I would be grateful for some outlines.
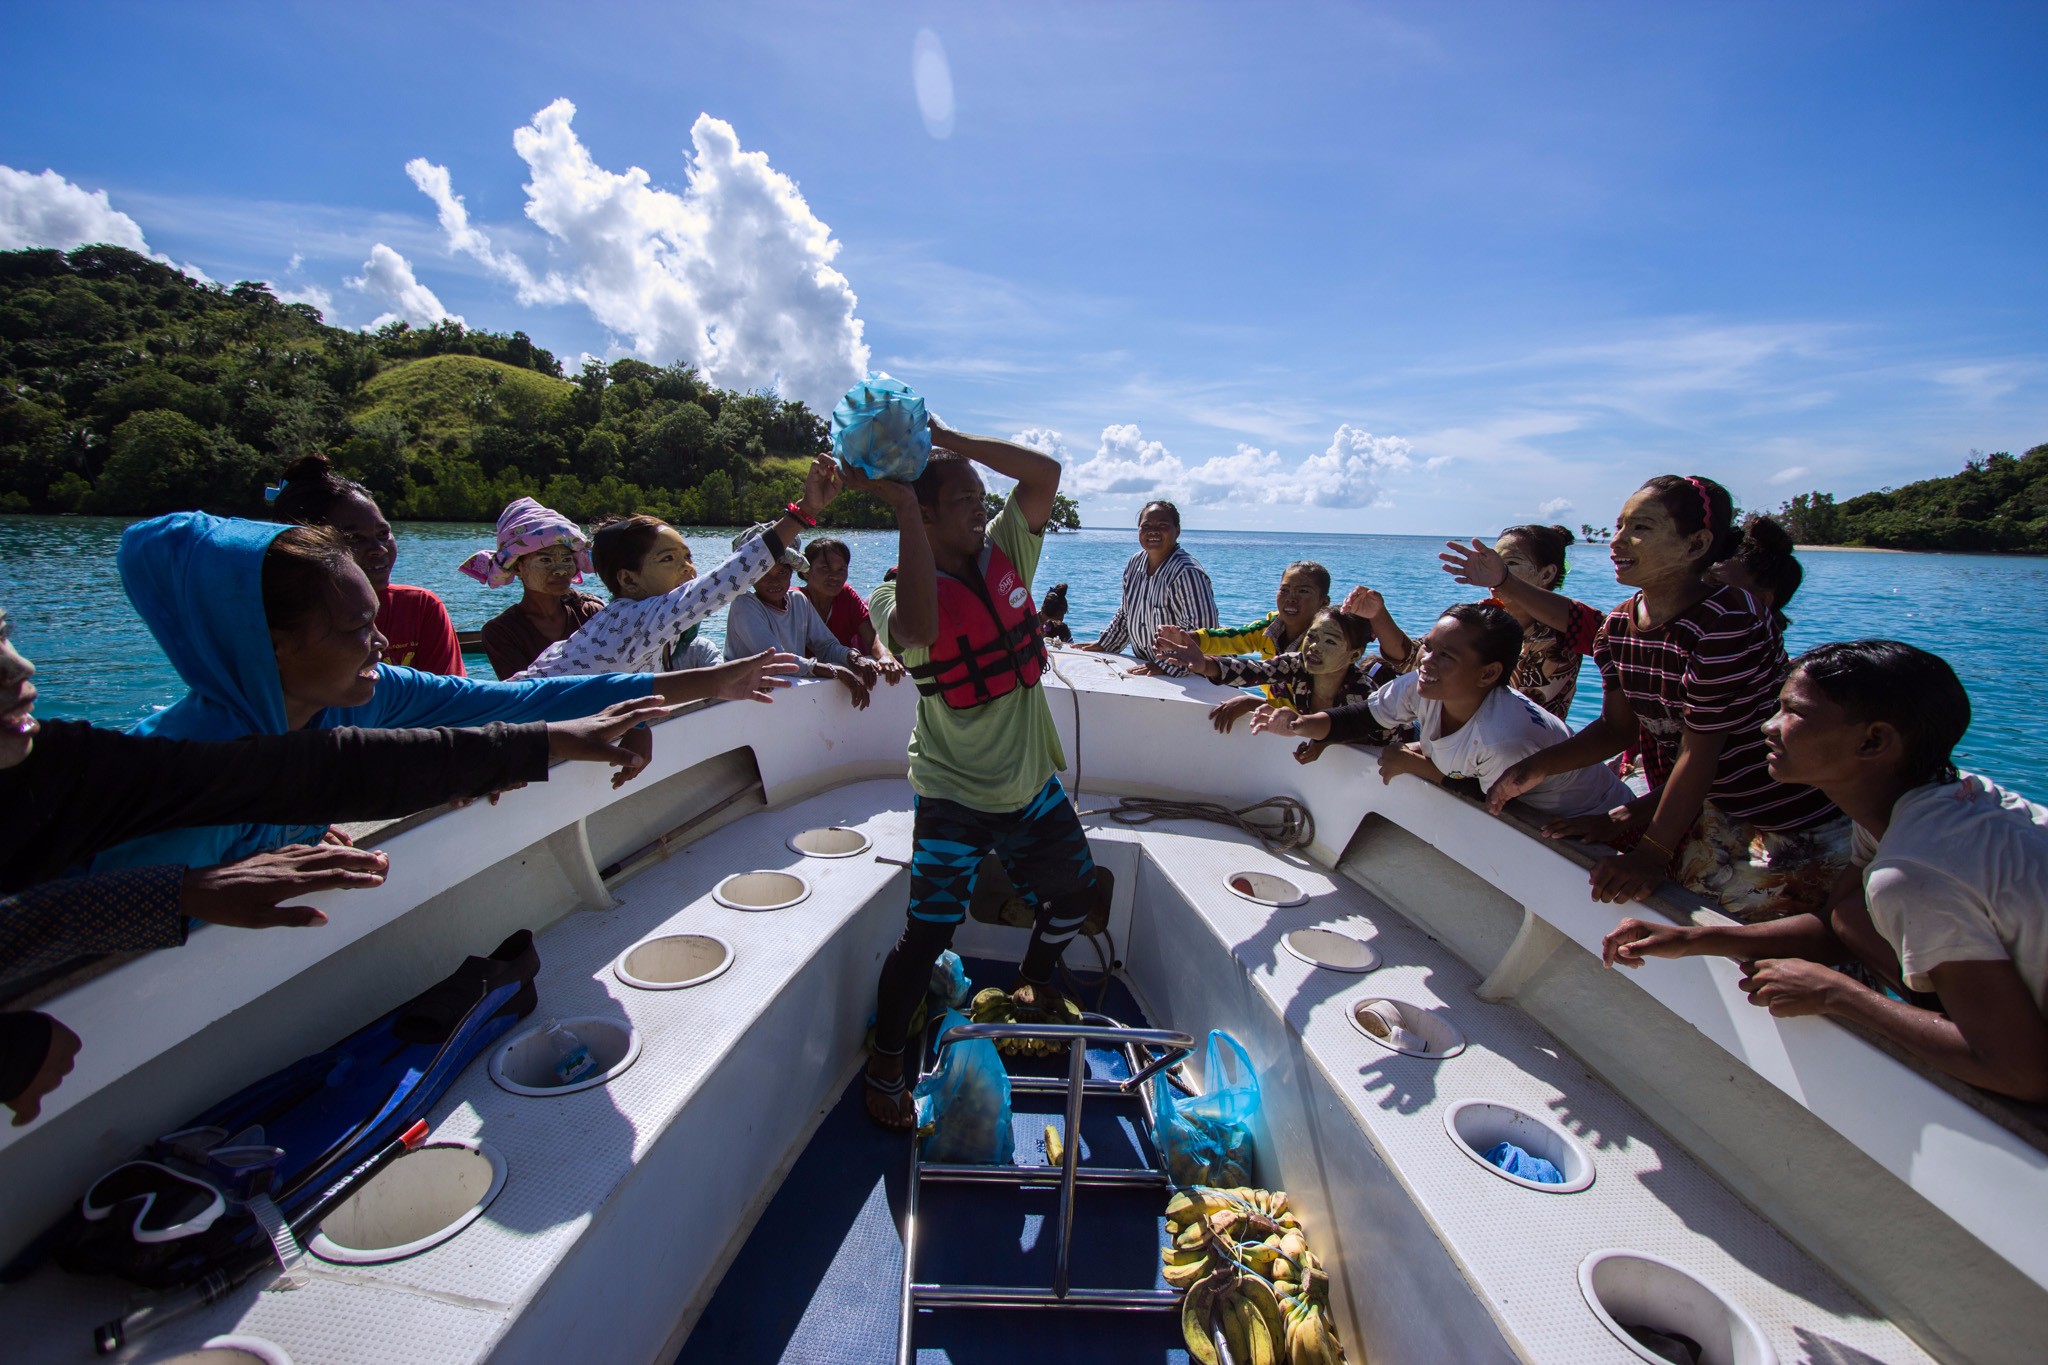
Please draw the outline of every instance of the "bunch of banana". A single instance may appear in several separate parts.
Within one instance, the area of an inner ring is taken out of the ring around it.
[[[1284,1365],[1288,1324],[1271,1285],[1261,1277],[1233,1266],[1217,1269],[1190,1288],[1182,1304],[1182,1329],[1192,1360],[1205,1365]]]
[[[1254,1360],[1282,1365],[1332,1365],[1345,1359],[1328,1315],[1328,1275],[1309,1248],[1284,1191],[1198,1186],[1177,1192],[1166,1207],[1169,1244],[1162,1253],[1166,1283],[1187,1293],[1183,1306],[1183,1328],[1193,1360],[1242,1364]],[[1272,1355],[1258,1354],[1270,1340]]]
[[[975,1023],[1080,1024],[1081,1012],[1077,1004],[1058,996],[1050,1007],[1037,1005],[1019,1005],[1009,993],[996,986],[977,992],[969,1006],[970,1019]],[[999,1042],[997,1046],[1007,1056],[1048,1056],[1064,1054],[1066,1044],[1042,1039],[1012,1039]]]

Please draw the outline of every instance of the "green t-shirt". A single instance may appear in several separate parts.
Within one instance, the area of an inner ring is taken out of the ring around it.
[[[953,801],[977,810],[1000,813],[1022,809],[1066,763],[1042,685],[1014,690],[971,709],[955,710],[937,696],[920,696],[909,746],[909,781],[920,796]],[[1013,494],[988,527],[988,539],[1008,557],[1027,584],[1032,580],[1044,545],[1043,534],[1032,534]],[[869,598],[869,610],[877,635],[896,649],[889,632],[898,590],[894,581],[881,584]],[[895,650],[906,667],[928,661],[929,649]]]

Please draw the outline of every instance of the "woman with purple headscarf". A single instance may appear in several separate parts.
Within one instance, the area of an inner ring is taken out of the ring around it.
[[[572,520],[530,498],[521,498],[510,504],[497,519],[497,551],[479,551],[460,566],[460,571],[494,589],[518,581],[524,586],[522,598],[483,626],[481,633],[484,649],[499,679],[509,679],[527,667],[551,644],[568,638],[605,606],[603,599],[573,590],[591,567],[589,540]]]

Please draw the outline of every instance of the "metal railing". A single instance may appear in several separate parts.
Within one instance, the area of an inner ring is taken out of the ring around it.
[[[1176,1309],[1181,1295],[1171,1289],[1075,1289],[1069,1281],[1077,1187],[1169,1188],[1168,1174],[1154,1166],[1079,1171],[1081,1118],[1086,1095],[1128,1095],[1195,1049],[1191,1036],[1177,1031],[1127,1028],[1106,1015],[1084,1014],[1080,1025],[958,1024],[938,1039],[933,1065],[950,1044],[969,1041],[1043,1040],[1068,1043],[1069,1065],[1065,1084],[1052,1077],[1010,1077],[1012,1093],[1066,1093],[1062,1161],[1056,1174],[1049,1168],[923,1162],[914,1138],[905,1224],[898,1363],[911,1365],[915,1316],[919,1306],[958,1308],[1056,1308],[1122,1311],[1159,1311]],[[915,1280],[920,1185],[924,1181],[1001,1184],[1016,1187],[1057,1184],[1060,1199],[1053,1284],[1047,1289],[1023,1286],[949,1285]],[[1131,1075],[1123,1081],[1088,1079],[1088,1043],[1104,1043],[1121,1051]],[[1151,1154],[1161,1151],[1149,1104],[1141,1107],[1141,1123]]]

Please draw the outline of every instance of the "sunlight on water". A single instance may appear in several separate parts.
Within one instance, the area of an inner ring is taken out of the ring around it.
[[[1806,583],[1789,608],[1793,652],[1829,640],[1883,634],[1943,654],[1970,688],[1975,721],[1958,756],[1964,765],[2040,798],[2048,795],[2048,686],[2040,662],[2048,647],[2048,558],[1910,555],[1837,551],[1805,553]],[[121,592],[112,561],[123,519],[0,516],[0,592],[22,648],[40,667],[41,713],[123,725],[175,699],[182,689]],[[1256,618],[1268,610],[1281,569],[1294,559],[1316,559],[1331,570],[1338,598],[1356,581],[1380,588],[1404,629],[1419,636],[1442,605],[1472,595],[1440,572],[1434,538],[1189,531],[1182,542],[1209,569],[1225,624]],[[464,556],[492,544],[488,526],[401,523],[396,581],[421,585],[442,594],[459,629],[474,629],[511,602],[516,588],[489,590],[455,571]],[[1092,639],[1115,612],[1123,564],[1135,547],[1132,530],[1087,530],[1049,538],[1036,586],[1070,582],[1070,622],[1078,639]],[[1601,545],[1574,548],[1568,589],[1599,608],[1621,601]],[[895,559],[894,531],[839,532],[853,550],[851,582],[865,594]],[[706,569],[730,553],[731,532],[685,531],[697,563]],[[1597,674],[1588,663],[1572,720],[1583,724],[1598,708]],[[705,623],[707,637],[723,642],[721,616]],[[603,595],[593,576],[585,589]]]

